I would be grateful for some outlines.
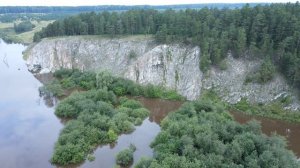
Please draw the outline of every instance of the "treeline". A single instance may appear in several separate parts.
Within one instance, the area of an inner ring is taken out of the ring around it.
[[[238,168],[246,167],[267,168],[274,167],[283,168],[287,167],[292,168],[298,168],[300,164],[293,153],[286,149],[287,145],[285,141],[280,137],[273,135],[269,137],[263,134],[258,123],[252,121],[246,124],[242,125],[234,121],[228,112],[224,111],[224,106],[218,102],[214,102],[205,98],[197,101],[186,103],[177,111],[168,115],[161,123],[162,130],[157,136],[151,146],[154,150],[154,157],[141,159],[139,163],[136,164],[135,168],[155,168],[159,167],[194,168],[200,168],[205,167],[212,168],[225,168],[223,167]]]
[[[41,21],[56,20],[63,19],[72,15],[75,15],[79,13],[44,13],[46,14],[38,13],[8,13],[10,14],[6,14],[0,15],[0,22],[6,23],[18,21],[33,21],[31,20]]]
[[[209,7],[212,8],[237,8],[241,7],[245,4],[243,3],[230,4],[226,3],[213,3],[209,4],[194,4],[172,5],[159,5],[159,6],[141,5],[128,6],[120,5],[111,5],[89,6],[78,6],[74,7],[60,6],[4,6],[0,7],[0,14],[15,13],[65,13],[90,12],[95,11],[93,12],[106,11],[121,11],[135,9],[155,9],[159,10],[170,9],[170,8],[175,9],[197,8]],[[255,6],[259,3],[251,3],[251,6]],[[261,4],[265,4],[267,3],[263,3]]]
[[[28,31],[30,31],[36,26],[29,21],[24,21],[18,24],[14,23],[14,29],[16,33],[20,33]]]
[[[293,4],[289,3],[285,4],[275,4],[251,7],[246,5],[240,9],[214,9],[205,8],[198,10],[187,9],[183,11],[166,10],[162,12],[155,10],[132,10],[120,13],[113,12],[91,13],[86,13],[70,17],[63,20],[57,21],[41,31],[35,34],[34,40],[38,42],[41,38],[48,37],[70,35],[100,35],[105,34],[113,37],[117,35],[149,34],[153,34],[158,42],[163,43],[168,43],[176,41],[197,45],[201,47],[201,59],[200,66],[201,70],[206,71],[210,65],[215,65],[220,66],[223,60],[227,55],[229,51],[236,57],[241,57],[246,55],[251,58],[257,57],[269,61],[277,67],[287,78],[293,86],[300,88],[300,4],[298,2]]]

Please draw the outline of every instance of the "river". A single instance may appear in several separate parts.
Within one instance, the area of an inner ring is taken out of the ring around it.
[[[54,145],[58,137],[60,130],[63,126],[58,118],[54,114],[54,109],[47,106],[44,101],[39,95],[38,88],[42,85],[27,69],[21,52],[27,48],[20,44],[7,44],[0,39],[0,150],[0,159],[1,167],[6,168],[18,168],[22,167],[39,168],[44,167],[42,168],[53,167],[49,163],[49,159],[52,154]]]
[[[1,167],[6,168],[18,168],[22,167],[39,168],[54,167],[49,162],[53,151],[54,145],[63,126],[59,119],[54,114],[53,102],[40,96],[38,90],[42,83],[29,72],[22,57],[22,53],[27,47],[20,44],[7,44],[0,40],[0,150],[0,157]],[[160,131],[159,123],[170,111],[174,111],[180,107],[183,102],[154,99],[138,98],[146,108],[148,108],[151,112],[150,116],[144,120],[141,126],[137,126],[135,131],[130,134],[126,134],[120,135],[117,142],[114,146],[106,145],[98,147],[94,152],[95,160],[91,162],[87,161],[79,166],[86,168],[102,167],[107,168],[115,166],[115,157],[117,153],[123,149],[128,147],[131,143],[136,145],[137,149],[134,155],[135,164],[141,157],[147,156],[152,157],[152,150],[149,145]],[[262,122],[262,129],[264,133],[269,134],[275,131],[279,134],[285,136],[288,140],[289,148],[293,150],[299,157],[300,155],[300,124],[293,124],[282,121],[256,117],[254,118]],[[242,124],[254,117],[232,112],[234,118]]]

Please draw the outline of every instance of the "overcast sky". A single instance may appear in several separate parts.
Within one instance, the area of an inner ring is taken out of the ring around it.
[[[93,5],[146,5],[144,4],[151,5],[158,5],[177,4],[187,4],[208,3],[212,3],[212,1],[210,0],[0,0],[0,6],[72,6]],[[238,3],[265,2],[295,2],[298,0],[213,0],[214,3]]]

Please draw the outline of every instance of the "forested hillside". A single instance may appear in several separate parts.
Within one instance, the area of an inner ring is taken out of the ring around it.
[[[261,79],[268,79],[274,69],[271,65],[275,64],[279,70],[283,73],[293,86],[300,88],[300,4],[298,2],[294,4],[276,4],[251,7],[247,5],[239,9],[213,9],[205,8],[198,10],[194,10],[190,9],[177,11],[171,9],[162,12],[155,10],[132,10],[120,13],[113,12],[91,13],[85,13],[74,16],[55,22],[40,32],[35,34],[34,40],[38,42],[41,38],[48,37],[70,35],[101,35],[105,34],[113,37],[117,35],[149,34],[153,34],[158,42],[163,43],[169,43],[174,41],[188,43],[200,46],[202,51],[200,68],[205,72],[210,65],[219,66],[227,55],[229,51],[236,57],[255,57],[266,60],[268,66],[262,74],[267,75]],[[260,81],[265,83],[265,80]]]

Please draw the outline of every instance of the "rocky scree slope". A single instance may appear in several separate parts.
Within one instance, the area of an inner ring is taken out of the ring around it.
[[[273,80],[265,84],[251,83],[245,84],[246,75],[255,71],[262,62],[244,59],[235,59],[229,54],[225,60],[227,65],[227,70],[220,70],[213,67],[205,74],[200,71],[199,64],[201,57],[201,51],[199,47],[180,44],[156,44],[154,40],[150,38],[137,38],[131,37],[114,39],[104,38],[85,38],[77,36],[78,37],[63,37],[59,38],[45,39],[26,50],[27,64],[30,71],[38,73],[45,73],[52,72],[61,68],[77,68],[83,70],[88,70],[101,71],[106,70],[111,72],[115,75],[121,76],[143,84],[151,83],[157,85],[161,85],[171,89],[175,89],[189,100],[193,100],[198,98],[203,90],[207,89],[214,88],[223,99],[230,103],[235,103],[244,98],[248,99],[250,102],[263,103],[269,102],[282,96],[291,96],[293,100],[289,108],[296,109],[300,107],[296,97],[292,93],[291,89],[281,75],[276,74]]]

